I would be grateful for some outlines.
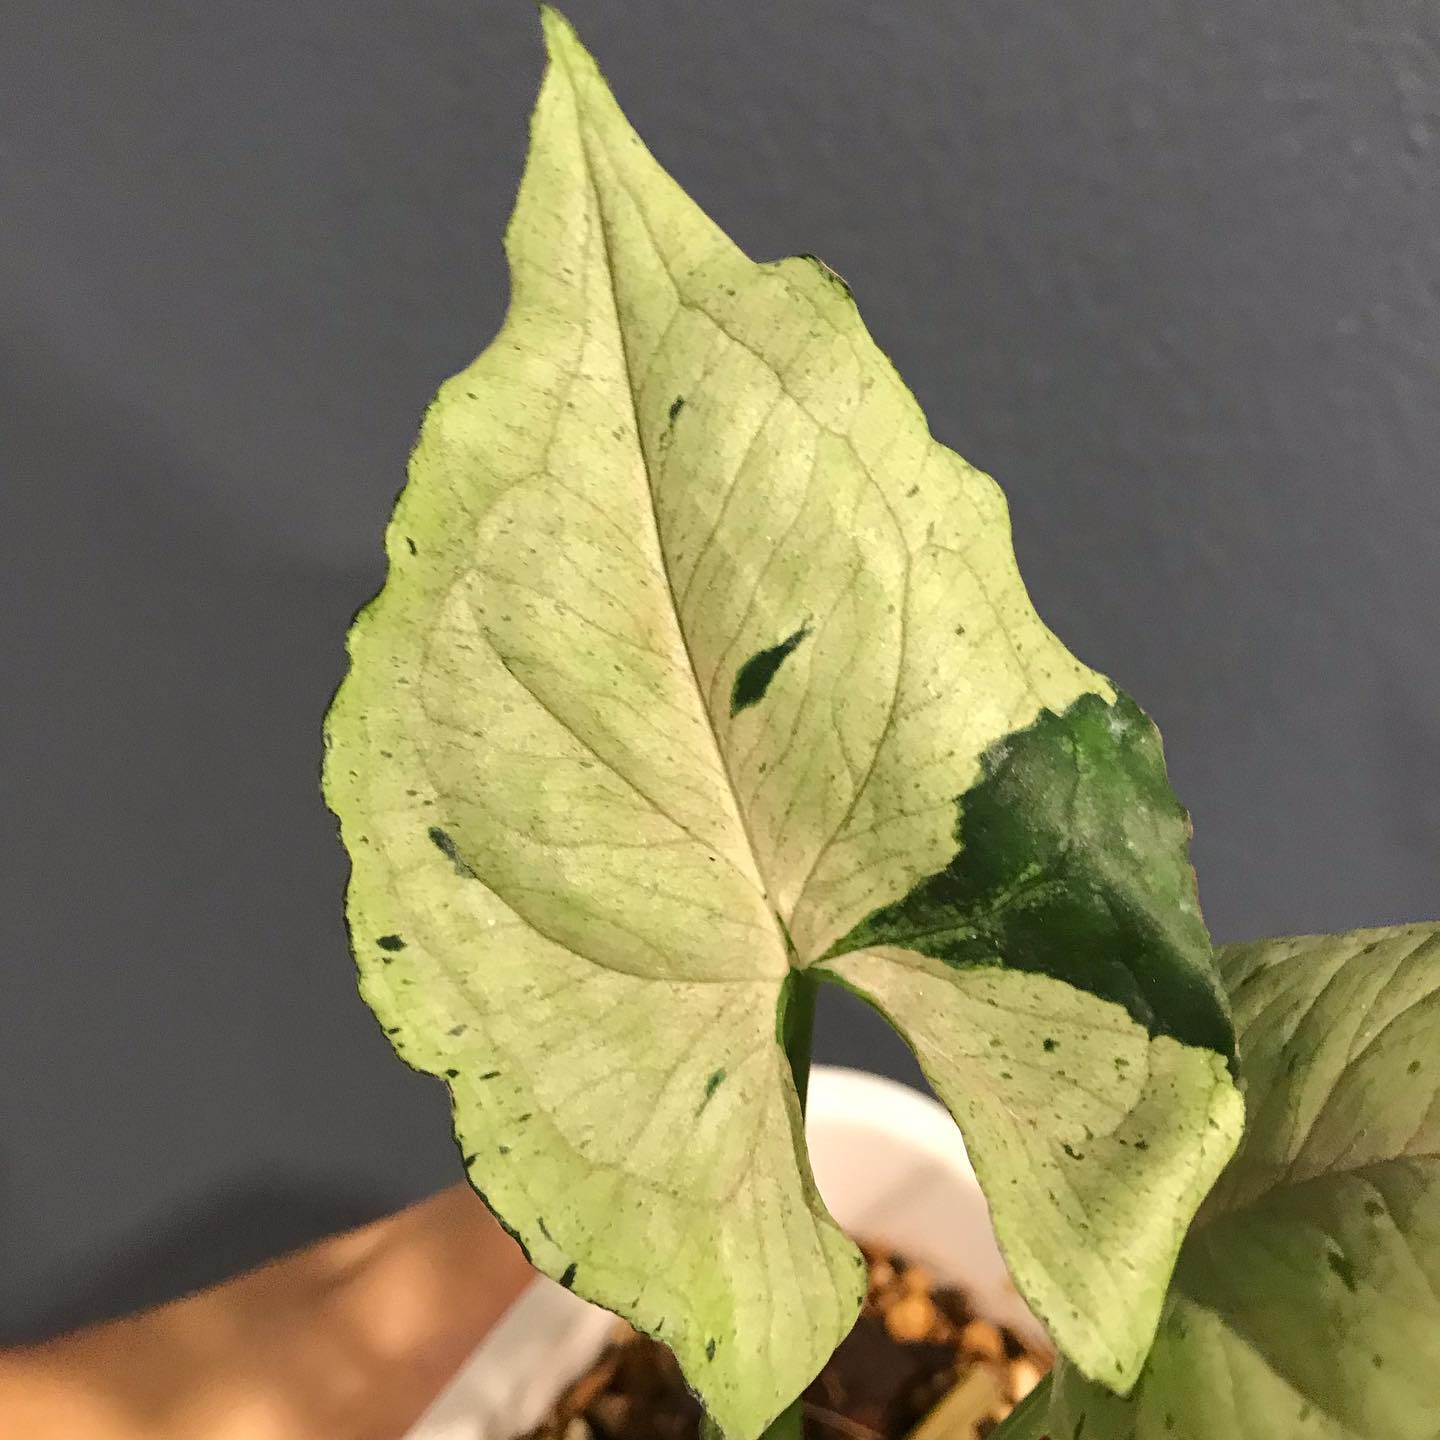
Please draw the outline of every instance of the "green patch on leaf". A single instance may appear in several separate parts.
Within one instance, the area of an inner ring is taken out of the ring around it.
[[[1149,1031],[1232,1056],[1234,1034],[1214,970],[1208,933],[1200,916],[1187,849],[1189,821],[1168,787],[1158,733],[1149,718],[1123,693],[1112,703],[1087,693],[1060,714],[1045,710],[1031,726],[985,751],[983,779],[957,803],[956,854],[943,870],[920,881],[904,898],[869,915],[835,947],[835,954],[880,944],[906,947],[956,966],[1001,965],[1052,976],[1121,1005]]]

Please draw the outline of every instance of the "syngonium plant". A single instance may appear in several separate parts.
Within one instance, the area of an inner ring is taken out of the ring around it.
[[[865,1292],[862,1259],[818,1197],[804,1149],[803,1110],[815,992],[826,983],[857,993],[894,1024],[963,1130],[1012,1274],[1065,1358],[1007,1424],[1009,1436],[1425,1440],[1440,1433],[1433,1372],[1440,1355],[1440,943],[1434,926],[1211,950],[1188,857],[1188,820],[1169,790],[1156,728],[1127,696],[1069,654],[1033,611],[1016,567],[998,487],[931,436],[916,402],[865,330],[846,284],[812,256],[752,263],[684,193],[643,146],[569,26],[543,10],[549,63],[533,119],[530,155],[507,238],[513,297],[500,335],[431,405],[388,531],[389,579],[350,633],[351,668],[327,721],[326,791],[353,861],[347,913],[363,991],[401,1057],[448,1082],[466,1175],[541,1270],[670,1344],[713,1424],[734,1440],[798,1426],[793,1402],[853,1324]]]

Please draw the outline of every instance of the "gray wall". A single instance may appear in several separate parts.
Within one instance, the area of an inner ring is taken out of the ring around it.
[[[0,1331],[28,1334],[168,1294],[440,1186],[459,1174],[440,1092],[396,1062],[354,992],[339,913],[344,861],[317,793],[318,734],[349,616],[379,582],[379,533],[427,395],[488,339],[506,303],[499,239],[518,174],[541,55],[533,10],[520,0],[256,0],[240,6],[161,0],[7,0],[0,24],[0,542],[4,549],[0,726]],[[1431,0],[1148,0],[666,3],[572,0],[571,11],[662,159],[754,255],[816,250],[851,280],[875,334],[914,385],[939,434],[1007,485],[1023,567],[1042,612],[1081,655],[1119,678],[1161,721],[1177,787],[1194,812],[1204,900],[1220,938],[1400,920],[1440,911],[1440,657],[1435,642],[1440,572],[1440,13]],[[847,1009],[824,1016],[822,1055],[912,1074],[877,1026]]]

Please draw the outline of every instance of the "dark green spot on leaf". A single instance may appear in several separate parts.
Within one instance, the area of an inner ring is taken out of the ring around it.
[[[803,625],[781,642],[757,653],[744,663],[737,672],[732,689],[730,711],[732,717],[761,700],[784,660],[805,640],[810,632],[808,625]]]
[[[1340,1279],[1347,1289],[1353,1293],[1357,1291],[1357,1282],[1355,1272],[1352,1264],[1344,1254],[1336,1250],[1329,1250],[1326,1257],[1328,1266]]]
[[[451,863],[457,874],[468,879],[477,879],[474,871],[461,855],[450,835],[439,827],[430,827],[427,832],[430,840]]]
[[[727,1072],[722,1068],[711,1073],[706,1082],[703,1097],[696,1112],[698,1114],[703,1110],[725,1078]]]

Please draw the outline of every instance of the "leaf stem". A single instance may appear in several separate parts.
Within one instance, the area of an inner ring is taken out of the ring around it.
[[[771,1424],[763,1434],[762,1440],[802,1440],[803,1432],[803,1398],[797,1397]]]
[[[777,1029],[777,1037],[788,1058],[803,1117],[806,1105],[818,982],[803,969],[793,967],[787,976],[781,993]],[[766,1429],[760,1440],[803,1440],[803,1397],[797,1397]]]
[[[991,1433],[990,1440],[1047,1440],[1051,1433],[1048,1424],[1052,1374],[1046,1374],[1040,1382]]]
[[[814,1021],[818,983],[806,970],[792,969],[786,980],[782,1000],[780,1039],[788,1059],[803,1116],[806,1106]]]

